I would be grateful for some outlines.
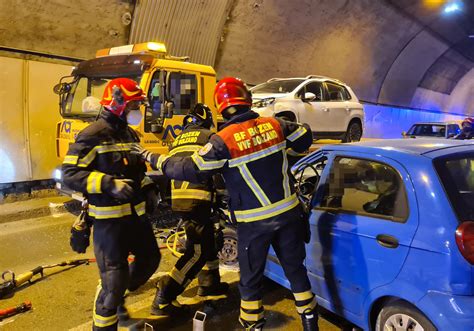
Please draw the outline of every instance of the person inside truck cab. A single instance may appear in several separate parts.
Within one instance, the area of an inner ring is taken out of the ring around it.
[[[160,90],[160,86],[159,82],[156,82],[153,87],[151,92],[150,99],[150,104],[152,112],[151,119],[154,120],[158,118],[160,118],[161,112]]]

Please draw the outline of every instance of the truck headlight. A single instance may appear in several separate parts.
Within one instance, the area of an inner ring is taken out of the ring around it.
[[[53,178],[58,181],[61,181],[62,177],[62,171],[59,169],[55,169],[53,173]]]

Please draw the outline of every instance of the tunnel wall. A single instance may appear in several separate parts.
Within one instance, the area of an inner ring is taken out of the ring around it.
[[[387,1],[353,0],[322,0],[318,1],[302,0],[257,0],[253,1],[235,0],[224,30],[216,62],[217,77],[238,76],[253,85],[274,77],[299,77],[314,74],[324,75],[342,80],[352,87],[359,98],[368,102],[416,109],[423,108],[429,111],[465,113],[469,114],[471,108],[470,94],[465,87],[464,78],[474,64],[452,48],[449,44],[418,21]]]
[[[438,111],[443,111],[451,113],[464,113],[468,116],[474,116],[474,69],[471,69],[456,85],[451,94],[445,94],[427,89],[421,87],[417,89],[413,98],[412,105],[417,108],[432,109]]]
[[[340,79],[352,87],[360,99],[376,103],[384,80],[392,65],[402,50],[420,30],[420,25],[382,1],[360,0],[356,1],[342,0],[323,0],[319,1],[299,0],[290,1],[282,0],[260,0],[254,1],[236,0],[225,28],[219,56],[216,63],[216,68],[219,76],[236,75],[251,83],[258,83],[274,77],[297,77],[318,74]]]
[[[52,87],[58,82],[60,77],[69,74],[72,69],[70,65],[64,65],[4,57],[0,57],[0,71],[2,75],[0,82],[0,130],[0,158],[1,162],[0,177],[0,183],[6,183],[46,179],[52,178],[52,171],[60,162],[56,155],[56,124],[60,119],[58,101],[58,96],[52,92]]]
[[[125,20],[124,13],[133,13],[134,5],[134,0],[76,0],[72,1],[58,0],[1,0],[0,5],[0,46],[6,47],[85,59],[94,57],[97,49],[127,44],[130,30],[130,21]]]
[[[462,121],[466,116],[459,114],[452,114],[433,111],[418,110],[407,108],[369,104],[364,104],[365,116],[364,138],[384,138],[388,139],[395,138],[401,138],[401,133],[404,131],[408,131],[412,124],[419,122],[432,122],[455,121]]]

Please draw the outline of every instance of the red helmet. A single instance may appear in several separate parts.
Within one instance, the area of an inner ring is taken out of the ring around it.
[[[108,82],[103,95],[102,100],[99,102],[111,112],[117,116],[121,116],[128,102],[136,100],[143,101],[147,98],[146,97],[143,91],[138,84],[134,80],[126,78],[117,78]]]
[[[230,107],[240,105],[251,106],[252,102],[251,94],[244,82],[241,79],[232,77],[227,77],[220,80],[217,84],[215,88],[214,95],[214,99],[218,112],[222,114],[224,110]]]

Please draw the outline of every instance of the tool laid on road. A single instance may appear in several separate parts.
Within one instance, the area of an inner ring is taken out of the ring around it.
[[[32,309],[32,304],[30,301],[26,301],[17,306],[4,309],[0,309],[0,321],[8,317],[10,317],[17,314],[28,311],[28,310]]]
[[[41,266],[35,268],[27,272],[21,274],[17,276],[13,271],[9,270],[3,272],[1,276],[3,281],[0,285],[0,299],[9,294],[15,291],[16,288],[27,282],[31,282],[31,280],[35,275],[40,274],[42,278],[44,275],[44,269],[56,267],[75,266],[84,264],[88,264],[91,262],[95,262],[95,259],[75,259],[54,264]]]

